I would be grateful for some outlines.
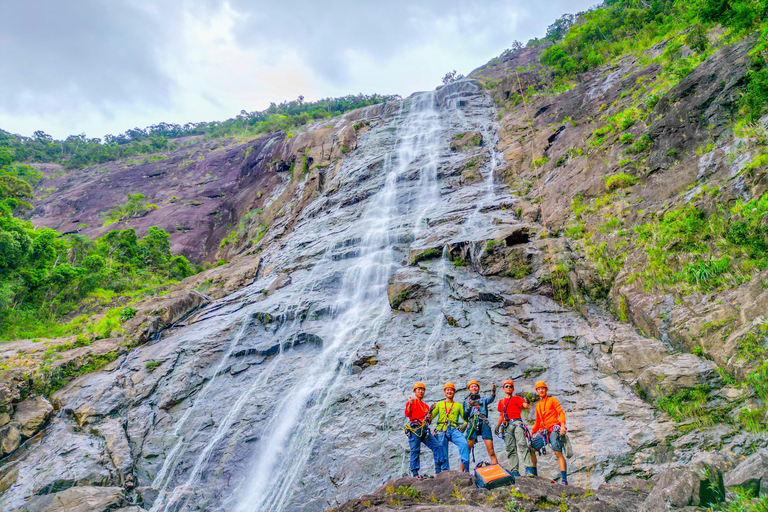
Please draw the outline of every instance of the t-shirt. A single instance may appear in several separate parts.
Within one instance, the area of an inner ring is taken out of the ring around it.
[[[558,400],[552,397],[547,396],[536,405],[536,414],[535,423],[532,432],[535,433],[542,428],[550,429],[553,425],[564,425],[566,421],[565,414]]]
[[[438,402],[433,408],[433,416],[437,417],[437,425],[436,430],[445,431],[448,426],[456,427],[459,422],[459,418],[463,418],[464,414],[463,404],[455,401],[449,404],[445,401]]]
[[[501,414],[504,421],[509,420],[520,419],[522,410],[524,409],[525,402],[523,398],[519,396],[511,396],[513,397],[501,399],[498,405],[498,410]],[[504,415],[506,412],[506,418]]]
[[[415,421],[422,422],[429,412],[429,406],[421,400],[417,399],[412,399],[408,401],[405,410],[405,415],[413,422]]]

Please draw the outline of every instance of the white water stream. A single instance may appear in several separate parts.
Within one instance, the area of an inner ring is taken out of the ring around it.
[[[413,212],[402,212],[397,182],[415,166],[420,172],[419,185],[414,193],[418,219],[414,226],[415,230],[440,198],[436,179],[438,146],[441,141],[441,128],[435,102],[435,92],[414,95],[405,121],[399,131],[395,159],[385,159],[385,185],[372,198],[355,231],[365,233],[360,244],[359,256],[344,273],[340,290],[334,305],[337,315],[329,326],[322,350],[316,357],[313,365],[304,372],[293,389],[286,390],[283,401],[276,405],[263,430],[270,434],[263,437],[256,451],[257,456],[247,476],[224,507],[239,512],[283,511],[288,506],[297,480],[305,470],[326,411],[335,400],[347,373],[343,369],[363,344],[371,339],[391,314],[386,292],[387,284],[397,265],[395,249],[396,237],[392,236],[392,230],[404,224],[403,216],[414,218]]]

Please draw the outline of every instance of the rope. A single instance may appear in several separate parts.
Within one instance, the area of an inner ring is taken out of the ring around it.
[[[534,137],[533,124],[533,119],[530,115],[525,95],[524,95],[518,71],[516,69],[516,76],[521,97],[523,101],[525,113],[528,120],[529,131],[531,139],[529,144],[531,161],[532,163],[534,159],[533,148]],[[541,212],[542,224],[545,230],[549,233],[541,182],[538,171],[535,176],[537,187],[537,193],[541,207]],[[561,350],[565,350],[565,345],[563,341],[562,334],[563,330],[559,310],[556,314],[558,325],[558,334]],[[582,429],[581,420],[581,412],[577,400],[575,403],[578,429],[586,436],[586,432]],[[576,385],[576,373],[573,353],[569,349],[571,371],[574,385]],[[555,258],[551,243],[551,237],[547,236],[547,245],[550,258],[550,264],[553,265]],[[590,475],[589,464],[581,464],[586,470],[586,475],[587,485],[584,486],[580,475],[580,483],[585,487],[589,487]],[[594,461],[594,454],[591,452],[586,456]],[[557,294],[553,285],[553,296]],[[581,455],[577,455],[577,459],[581,459]],[[591,441],[589,445],[591,448]]]
[[[426,422],[420,422],[417,427],[414,427],[413,424],[405,424],[405,430],[407,434],[413,434],[420,438],[423,436],[425,427],[426,427]]]

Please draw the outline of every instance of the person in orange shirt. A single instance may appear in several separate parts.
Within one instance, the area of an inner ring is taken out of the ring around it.
[[[413,390],[415,398],[409,400],[405,408],[405,415],[409,420],[406,430],[409,439],[410,453],[410,471],[414,477],[419,477],[420,461],[420,447],[422,442],[433,451],[436,474],[440,473],[444,463],[444,458],[442,446],[432,434],[428,426],[431,420],[430,407],[422,400],[425,394],[425,383],[417,382],[414,386]]]
[[[567,486],[567,465],[566,460],[562,453],[563,449],[563,443],[561,436],[565,435],[567,431],[566,424],[566,416],[558,400],[547,395],[548,391],[548,387],[544,381],[540,381],[535,384],[535,389],[540,398],[535,409],[535,423],[532,430],[533,435],[540,431],[548,443],[549,443],[557,458],[561,474],[561,483]],[[536,467],[537,463],[535,452],[532,456],[533,467]]]

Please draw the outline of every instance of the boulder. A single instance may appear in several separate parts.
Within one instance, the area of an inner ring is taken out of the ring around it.
[[[628,333],[627,337],[614,342],[611,353],[614,366],[618,374],[627,381],[631,381],[637,378],[648,368],[661,362],[666,354],[666,350],[663,344],[658,340],[651,338],[646,338],[632,333]]]
[[[11,424],[0,428],[0,456],[4,456],[10,454],[20,445],[21,439],[21,433],[15,425]]]
[[[733,469],[726,473],[724,484],[729,488],[741,488],[749,492],[754,496],[764,496],[768,495],[768,450],[763,449],[746,458]]]
[[[427,291],[423,281],[425,277],[424,273],[417,268],[404,267],[400,269],[390,278],[387,290],[389,302],[392,309],[399,309],[403,303],[408,302],[407,308],[411,311],[415,311],[419,308],[418,303],[414,304],[416,300],[426,295]]]
[[[122,488],[117,487],[76,486],[57,493],[34,496],[22,507],[17,508],[14,512],[91,512],[108,510],[126,504]]]
[[[722,383],[722,378],[718,372],[717,367],[713,362],[700,358],[693,354],[677,354],[665,357],[660,363],[648,367],[638,378],[638,384],[648,398],[654,399],[663,396],[669,396],[683,389],[704,385],[714,387]]]
[[[640,507],[640,512],[653,512],[672,509],[681,509],[689,506],[702,507],[722,501],[725,496],[722,473],[713,465],[700,464],[693,467],[678,467],[669,469],[652,478],[650,482],[652,490]]]
[[[415,299],[409,299],[404,301],[399,305],[398,310],[405,312],[412,312],[417,313],[422,311],[422,307]]]
[[[30,437],[40,430],[52,413],[54,408],[48,400],[41,396],[28,398],[17,405],[15,413],[13,417],[14,422],[18,423],[20,427],[21,435],[26,438]]]

